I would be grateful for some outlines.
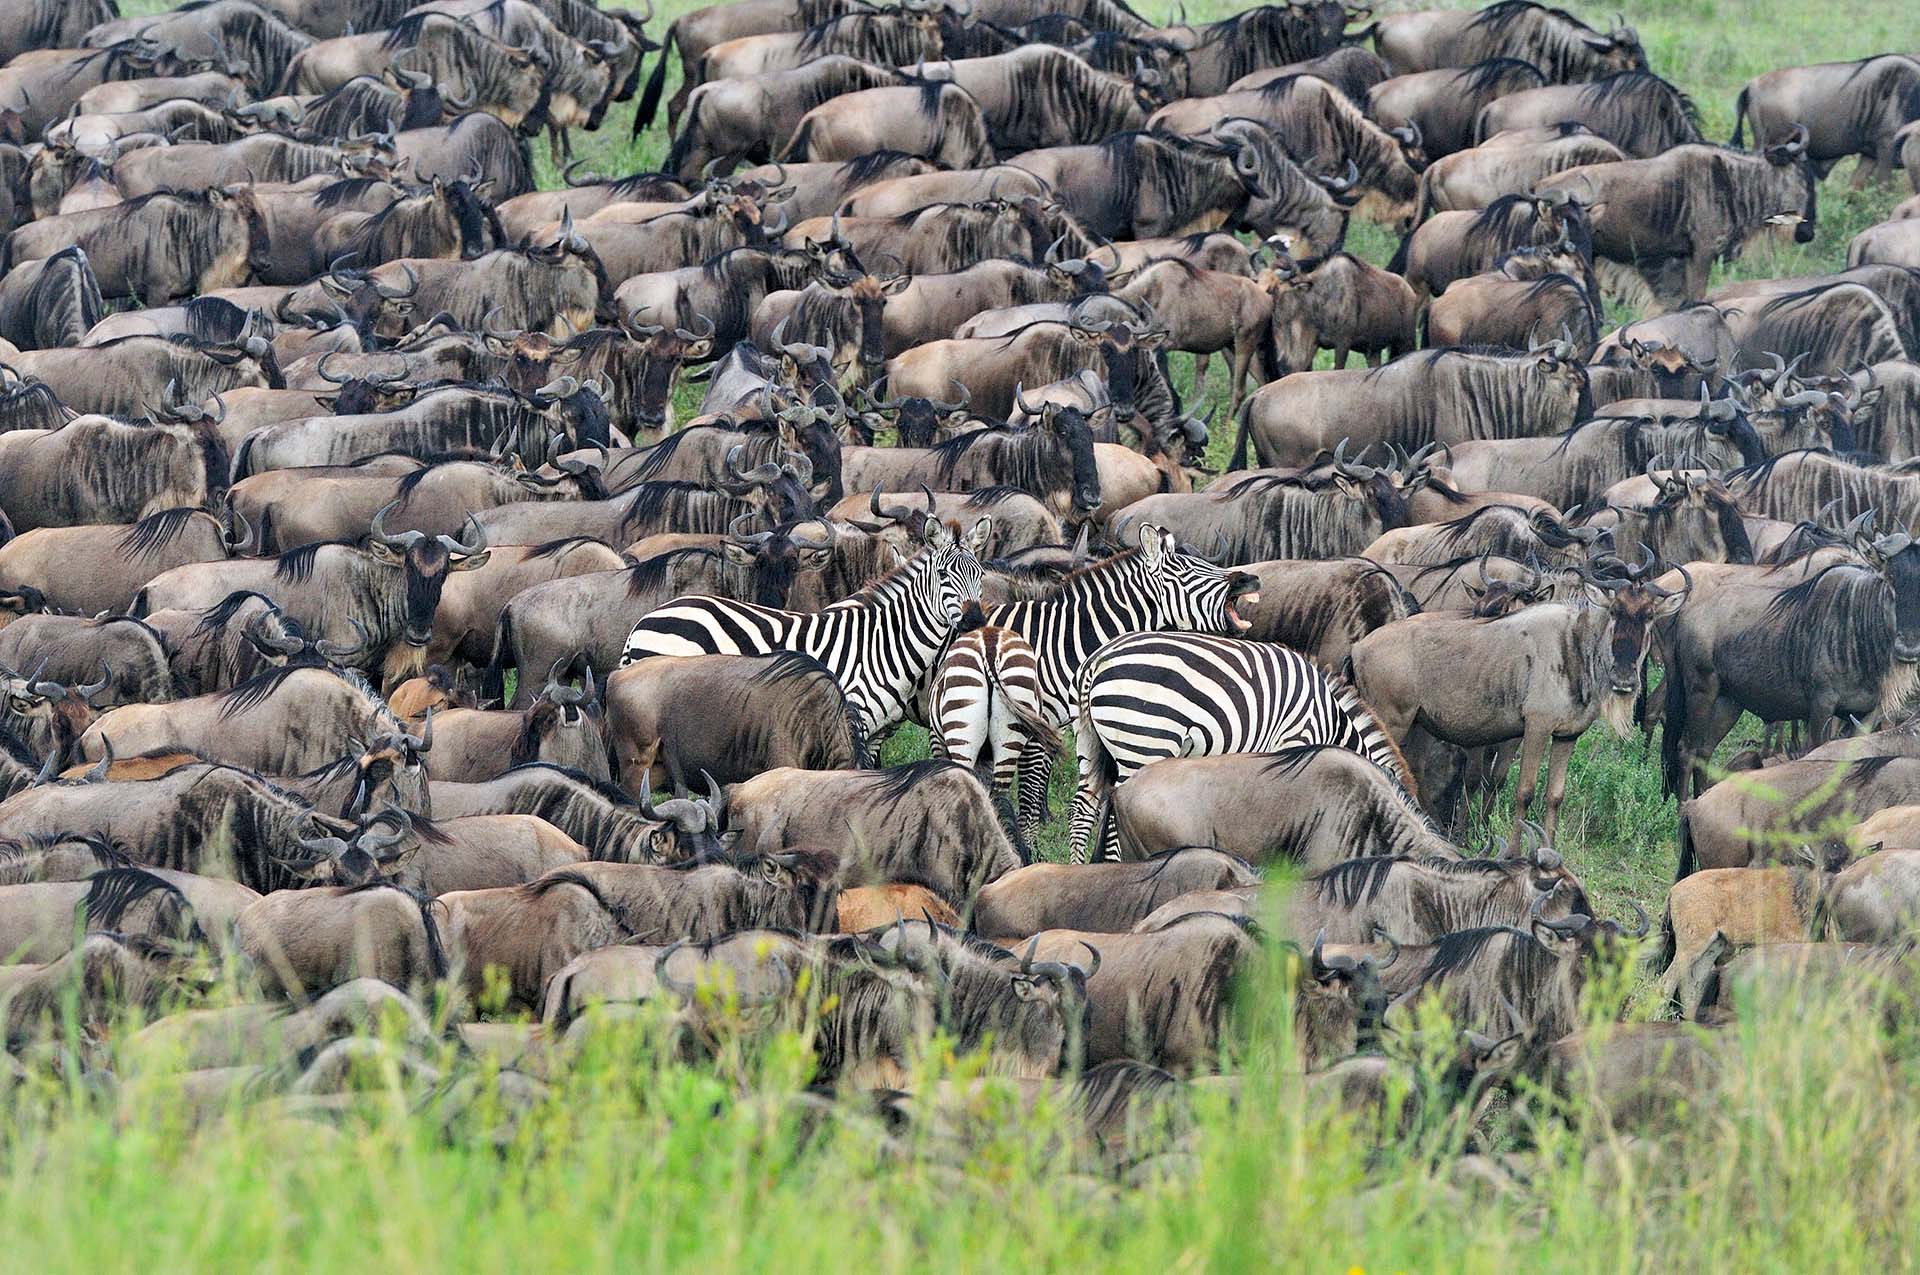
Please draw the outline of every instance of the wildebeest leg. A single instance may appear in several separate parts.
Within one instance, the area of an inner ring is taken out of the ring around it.
[[[1237,412],[1244,395],[1248,378],[1259,352],[1254,333],[1243,333],[1236,336],[1233,358],[1230,392],[1229,417]]]
[[[1689,724],[1698,724],[1698,729],[1690,731],[1686,741],[1692,748],[1682,753],[1693,785],[1690,794],[1684,791],[1682,795],[1698,795],[1713,784],[1715,777],[1707,773],[1707,765],[1719,744],[1737,723],[1742,711],[1739,705],[1716,696],[1703,713],[1696,714],[1690,707]]]
[[[1552,844],[1557,824],[1558,815],[1566,793],[1568,767],[1578,736],[1568,737],[1555,737],[1550,746],[1548,760],[1548,782],[1546,816],[1544,828],[1548,843]]]
[[[1342,369],[1346,366],[1351,350],[1350,345],[1343,343],[1335,347],[1332,368],[1336,370]]]
[[[1210,358],[1210,354],[1206,352],[1201,352],[1194,355],[1194,385],[1197,392],[1203,389]]]
[[[1548,726],[1528,722],[1522,739],[1520,769],[1515,798],[1515,845],[1519,844],[1519,824],[1528,818],[1531,801],[1537,784],[1539,768],[1547,750],[1550,735]]]

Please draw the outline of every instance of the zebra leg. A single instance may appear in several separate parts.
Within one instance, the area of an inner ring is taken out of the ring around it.
[[[1054,758],[1044,740],[1029,740],[1019,757],[1019,816],[1022,829],[1029,841],[1035,839],[1048,814],[1048,797]]]

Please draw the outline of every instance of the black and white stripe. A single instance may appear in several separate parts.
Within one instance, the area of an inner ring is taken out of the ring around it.
[[[1015,632],[995,626],[983,626],[958,635],[941,658],[933,680],[929,702],[933,755],[987,773],[997,806],[1008,799],[1019,758],[1033,738],[1045,741],[1058,734],[1058,728],[1040,715],[1038,662],[1032,647]]]
[[[1113,641],[1096,653],[1081,672],[1076,728],[1078,776],[1068,839],[1075,861],[1084,863],[1108,790],[1158,759],[1272,751],[1305,744],[1349,748],[1379,765],[1405,787],[1412,787],[1397,749],[1350,684],[1321,670],[1312,660],[1283,645],[1196,634],[1135,634]]]
[[[798,613],[704,594],[678,598],[650,612],[630,632],[620,662],[622,668],[648,656],[669,655],[804,653],[823,663],[839,683],[869,738],[900,720],[909,697],[926,676],[968,599],[977,598],[983,574],[977,554],[991,532],[991,519],[983,518],[959,541],[937,525],[929,546],[896,570],[849,597],[816,613]]]
[[[1140,528],[1140,547],[1077,572],[1044,598],[1001,605],[986,612],[986,622],[1017,634],[1031,646],[1037,656],[1041,715],[1054,725],[1054,737],[1030,741],[1020,759],[1020,827],[1028,840],[1036,835],[1046,812],[1046,798],[1059,732],[1073,722],[1078,701],[1077,676],[1088,660],[1113,639],[1133,633],[1178,630],[1226,633],[1248,627],[1233,611],[1235,602],[1257,602],[1254,579],[1179,550],[1174,536],[1153,525]]]

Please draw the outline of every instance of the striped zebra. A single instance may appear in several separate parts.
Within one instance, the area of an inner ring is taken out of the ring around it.
[[[983,610],[976,604],[969,604],[961,622],[962,632],[953,639],[935,671],[927,705],[933,755],[965,765],[986,776],[997,807],[1013,826],[1010,792],[1017,762],[1030,742],[1057,738],[1058,728],[1040,713],[1038,658],[1028,642],[1012,630],[985,624]]]
[[[1195,634],[1142,634],[1119,638],[1099,650],[1081,671],[1075,728],[1078,769],[1068,840],[1074,861],[1085,862],[1098,827],[1109,856],[1117,854],[1116,828],[1108,816],[1109,790],[1153,761],[1170,758],[1276,751],[1303,744],[1345,747],[1375,762],[1411,794],[1413,784],[1398,749],[1353,688],[1292,649],[1279,644]]]
[[[983,575],[978,553],[990,537],[992,520],[983,517],[961,538],[942,523],[929,523],[927,546],[901,566],[851,596],[814,613],[798,613],[709,595],[694,595],[669,601],[646,615],[630,632],[620,662],[621,668],[653,655],[765,654],[799,650],[821,662],[835,676],[869,741],[902,718],[907,701],[927,674],[967,601],[978,597]]]
[[[1018,635],[1036,652],[1041,714],[1052,726],[1049,736],[1029,740],[1020,759],[1020,828],[1030,842],[1046,816],[1046,798],[1060,732],[1075,720],[1078,674],[1087,659],[1113,639],[1138,632],[1177,630],[1228,633],[1249,628],[1235,607],[1258,602],[1257,579],[1242,572],[1230,571],[1179,549],[1175,536],[1154,525],[1142,525],[1138,550],[1129,550],[1067,576],[1055,590],[1040,598],[988,608],[985,621]]]

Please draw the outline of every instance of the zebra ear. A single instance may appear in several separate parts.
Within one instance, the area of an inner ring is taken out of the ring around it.
[[[1166,537],[1160,528],[1151,524],[1143,524],[1140,531],[1140,545],[1143,556],[1150,565],[1158,566],[1165,554],[1171,549],[1170,537]]]
[[[975,557],[983,557],[985,548],[991,538],[992,528],[992,516],[983,516],[975,522],[966,535],[965,546]]]

